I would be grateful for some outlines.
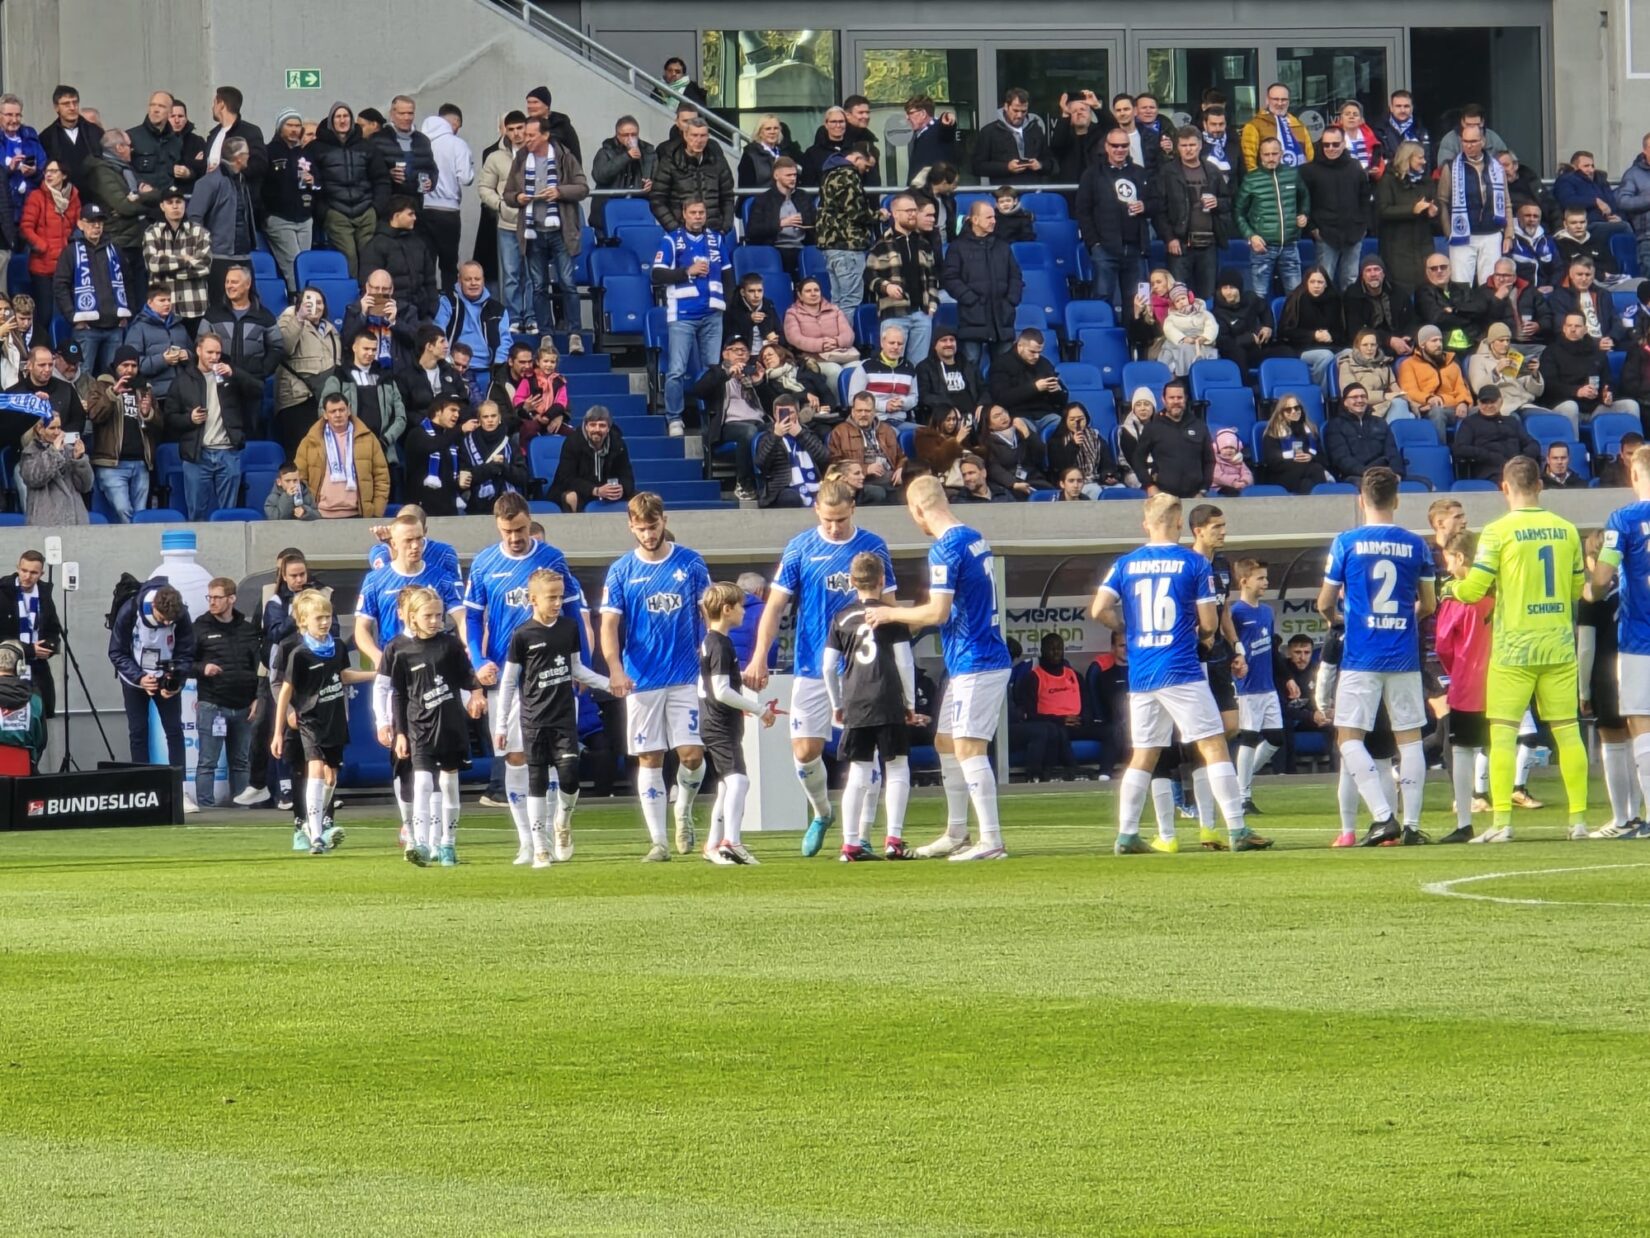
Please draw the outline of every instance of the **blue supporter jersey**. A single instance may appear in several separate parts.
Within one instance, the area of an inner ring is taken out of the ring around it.
[[[1247,662],[1248,673],[1234,684],[1239,694],[1272,694],[1276,692],[1273,643],[1274,617],[1271,608],[1264,603],[1252,605],[1240,599],[1231,604],[1231,613],[1240,648]]]
[[[458,554],[453,546],[437,540],[426,538],[422,562],[437,566],[449,572],[457,579],[462,576]],[[383,542],[375,542],[369,552],[369,567],[375,569],[389,563],[392,556],[389,546]]]
[[[1638,502],[1612,512],[1605,526],[1600,561],[1618,567],[1619,603],[1617,614],[1618,652],[1639,655],[1650,654],[1650,502]]]
[[[1408,672],[1421,670],[1419,624],[1416,613],[1420,583],[1434,579],[1433,561],[1429,545],[1417,535],[1395,525],[1367,525],[1338,534],[1332,546],[1324,580],[1344,589],[1345,648],[1341,664],[1342,671]]]
[[[1129,658],[1128,677],[1130,692],[1147,692],[1188,683],[1208,682],[1199,654],[1198,605],[1216,602],[1218,594],[1211,566],[1202,555],[1178,545],[1148,544],[1117,559],[1099,586],[1121,599]]]
[[[425,560],[416,575],[405,575],[388,562],[374,569],[364,578],[356,606],[356,615],[369,615],[374,621],[380,647],[402,631],[398,608],[399,594],[405,587],[422,586],[434,589],[441,598],[444,613],[459,609],[463,604],[460,589],[461,582],[456,570]]]
[[[822,659],[835,614],[858,598],[849,578],[852,559],[860,553],[875,553],[884,563],[884,591],[894,590],[895,578],[885,539],[867,530],[857,529],[849,540],[840,544],[826,539],[817,527],[793,537],[785,550],[772,586],[793,597],[796,607],[794,672],[798,677],[820,678]]]
[[[560,550],[543,543],[533,542],[524,556],[512,557],[497,543],[483,550],[473,560],[465,596],[468,647],[473,667],[489,662],[502,667],[509,651],[510,641],[516,629],[532,615],[527,583],[534,572],[545,568],[559,574],[565,583],[564,612],[576,618],[585,601],[579,585]]]
[[[665,559],[649,564],[633,550],[609,567],[601,605],[602,612],[620,615],[624,623],[623,664],[637,691],[698,684],[699,652],[705,630],[698,601],[711,582],[707,566],[698,553],[673,542]]]
[[[950,676],[1009,669],[1013,663],[1000,628],[992,550],[980,532],[960,524],[947,531],[932,544],[929,554],[931,594],[949,593],[952,597],[951,613],[940,631],[944,667]]]

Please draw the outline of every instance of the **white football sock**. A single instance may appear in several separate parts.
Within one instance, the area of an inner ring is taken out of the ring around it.
[[[1402,823],[1405,829],[1417,829],[1420,823],[1425,785],[1426,761],[1422,741],[1416,741],[1398,746],[1398,784],[1402,809]]]
[[[1213,829],[1215,822],[1215,808],[1216,796],[1212,793],[1209,775],[1207,767],[1200,765],[1192,770],[1192,786],[1197,815],[1201,829]]]
[[[1341,833],[1355,833],[1357,824],[1357,816],[1360,799],[1356,783],[1343,761],[1337,784],[1337,801]]]
[[[717,789],[713,801],[708,830],[704,845],[707,852],[714,852],[724,841],[724,815],[728,792],[727,781],[724,777],[718,779]]]
[[[1517,753],[1515,779],[1515,788],[1523,788],[1527,786],[1530,771],[1534,764],[1535,750],[1533,746],[1527,745],[1521,741],[1517,748]]]
[[[1641,793],[1646,804],[1650,804],[1650,732],[1646,732],[1631,740],[1632,756]]]
[[[702,759],[697,766],[691,768],[684,763],[679,764],[676,782],[677,794],[675,804],[675,817],[677,821],[690,820],[695,799],[706,775],[707,769]]]
[[[527,851],[533,848],[532,827],[537,818],[532,815],[528,802],[529,775],[526,765],[505,764],[504,783],[510,814],[518,836],[518,846]]]
[[[1599,747],[1605,782],[1612,813],[1612,825],[1621,826],[1633,818],[1633,788],[1632,767],[1627,743],[1601,741]]]
[[[1245,829],[1242,792],[1239,786],[1235,768],[1228,759],[1207,767],[1208,783],[1213,798],[1218,802],[1221,814],[1230,834]]]
[[[1235,763],[1240,789],[1247,800],[1249,796],[1256,760],[1256,749],[1246,744],[1241,744],[1235,751]]]
[[[456,827],[460,814],[461,801],[459,772],[456,770],[440,771],[439,777],[441,804],[441,845],[450,847],[456,844]]]
[[[1455,747],[1452,751],[1451,770],[1456,806],[1457,828],[1472,829],[1472,810],[1474,761],[1478,748]]]
[[[989,755],[979,755],[961,763],[971,803],[980,827],[980,843],[991,846],[1001,846],[1002,842],[997,800],[997,785]]]
[[[309,779],[305,785],[305,805],[307,817],[307,831],[312,842],[319,842],[322,838],[326,799],[326,785],[321,779]]]
[[[1279,749],[1263,736],[1255,748],[1248,781],[1243,784],[1244,795],[1246,800],[1252,797],[1253,780],[1256,773],[1266,770]]]
[[[391,782],[401,824],[410,831],[413,817],[413,801],[404,795],[401,779],[392,776]]]
[[[968,790],[961,763],[954,753],[942,753],[938,757],[947,807],[947,834],[954,839],[960,840],[968,837]]]
[[[1393,811],[1384,789],[1374,761],[1362,739],[1349,739],[1340,745],[1343,766],[1350,774],[1362,799],[1369,809],[1375,822],[1384,822],[1393,816]]]
[[[1131,766],[1125,770],[1120,780],[1118,806],[1118,829],[1120,835],[1138,834],[1140,820],[1146,798],[1151,789],[1152,779],[1150,771],[1135,768]],[[1160,815],[1159,822],[1160,831],[1162,819]]]
[[[414,770],[413,775],[413,827],[416,844],[427,849],[433,849],[436,844],[436,827],[434,823],[438,820],[436,806],[435,776],[433,772],[424,770]]]
[[[850,762],[842,795],[841,808],[841,821],[844,846],[856,845],[861,839],[861,831],[863,827],[863,802],[869,787],[874,768],[873,763],[866,761]]]
[[[549,845],[548,831],[549,827],[549,796],[533,796],[529,795],[526,800],[526,811],[529,823],[531,843],[535,851],[548,849]]]
[[[857,836],[862,843],[869,844],[874,834],[884,776],[877,762],[873,760],[870,764],[870,774],[861,803],[860,820]]]
[[[1479,748],[1474,763],[1474,796],[1484,797],[1488,795],[1489,762],[1487,748]]]
[[[654,845],[663,846],[667,844],[666,818],[667,802],[664,773],[662,767],[637,766],[637,787],[641,802],[645,825],[651,841]]]
[[[1167,778],[1150,778],[1150,796],[1152,801],[1158,837],[1167,840],[1173,840],[1176,836],[1176,811],[1174,801],[1174,782]]]
[[[1399,797],[1397,775],[1394,761],[1389,759],[1376,762],[1377,775],[1387,802],[1396,814],[1399,804]]]
[[[734,845],[742,845],[742,823],[751,781],[747,774],[731,773],[724,778],[722,783],[725,795],[723,807],[723,829],[725,842]]]
[[[569,826],[580,797],[580,790],[576,787],[569,792],[564,785],[554,781],[550,786],[556,801],[556,812],[554,824]]]
[[[812,815],[816,818],[828,820],[831,814],[829,792],[823,758],[816,758],[810,761],[798,762],[796,766],[797,775],[802,784]]]
[[[884,760],[884,786],[887,824],[886,837],[890,840],[901,839],[911,792],[911,777],[908,757],[901,756]]]

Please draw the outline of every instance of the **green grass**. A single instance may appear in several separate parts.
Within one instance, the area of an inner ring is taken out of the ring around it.
[[[1650,1175],[1645,1161],[1650,845],[1560,842],[1557,812],[1520,813],[1517,845],[1334,852],[1328,786],[1262,787],[1272,854],[1113,857],[1110,791],[1005,798],[1009,863],[848,866],[796,857],[794,835],[752,837],[760,869],[639,865],[643,836],[633,807],[583,809],[575,862],[543,873],[509,867],[514,841],[499,813],[470,813],[457,870],[415,870],[398,859],[388,829],[349,811],[350,842],[325,860],[290,854],[275,813],[238,827],[0,835],[0,1229],[13,1234],[441,1233],[972,1234],[999,1233],[1644,1233],[1650,1226]],[[1425,883],[1514,869],[1533,875],[1467,885],[1462,892],[1559,902],[1517,906],[1425,894]],[[941,805],[926,797],[912,807],[916,841],[934,832]]]

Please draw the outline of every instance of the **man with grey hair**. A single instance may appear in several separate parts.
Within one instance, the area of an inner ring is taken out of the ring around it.
[[[220,298],[225,274],[231,267],[250,264],[250,253],[257,247],[258,235],[254,194],[246,173],[250,162],[250,146],[244,138],[230,137],[221,144],[221,161],[202,178],[189,202],[188,217],[203,224],[211,236],[212,260],[208,294],[214,301]]]
[[[0,96],[0,163],[4,166],[13,227],[20,220],[25,197],[42,183],[47,159],[43,147],[35,130],[23,124],[23,103],[16,94],[7,93]]]
[[[682,143],[657,156],[653,187],[649,196],[652,213],[667,233],[682,227],[682,205],[693,199],[703,199],[707,208],[706,227],[715,232],[726,232],[734,226],[735,194],[734,177],[719,146],[711,142],[708,124],[702,116],[695,115],[684,122]]]
[[[401,94],[391,100],[386,126],[374,133],[369,143],[380,155],[389,171],[389,180],[378,183],[375,206],[380,222],[388,217],[389,198],[393,195],[411,198],[421,218],[423,213],[424,196],[436,187],[438,171],[430,139],[415,126],[416,103],[410,95]]]
[[[120,254],[125,271],[126,291],[131,307],[141,305],[145,297],[146,279],[142,253],[142,240],[151,210],[157,209],[164,184],[158,185],[137,175],[131,164],[131,142],[125,130],[111,129],[104,132],[100,140],[101,150],[82,164],[81,178],[82,220],[91,204],[99,205],[104,213],[108,241]]]

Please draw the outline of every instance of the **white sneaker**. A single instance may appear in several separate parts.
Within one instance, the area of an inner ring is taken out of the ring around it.
[[[563,822],[555,824],[554,831],[554,857],[557,862],[566,862],[571,859],[574,853],[574,844],[570,824]]]
[[[916,854],[922,858],[935,858],[944,857],[964,850],[970,847],[970,838],[966,834],[958,839],[946,832],[932,842],[916,849]]]
[[[1636,834],[1638,827],[1630,823],[1619,825],[1613,822],[1589,834],[1576,835],[1572,830],[1571,837],[1589,837],[1595,839],[1607,839],[1630,838]]]
[[[684,437],[685,433],[684,423],[679,419],[672,419],[668,422],[667,431],[668,436],[674,438],[679,438]]]
[[[1573,840],[1585,840],[1591,837],[1586,825],[1578,823],[1572,827],[1569,833],[1569,838]]]
[[[199,814],[202,810],[192,797],[185,795],[184,798],[183,810],[186,815]]]
[[[754,488],[742,485],[736,485],[735,490],[736,499],[742,502],[754,502],[758,500],[758,493]]]
[[[540,850],[534,852],[531,865],[535,869],[541,869],[551,867],[552,863],[551,852]]]
[[[575,331],[570,333],[568,340],[568,352],[573,355],[582,354],[586,351],[581,332]]]
[[[267,789],[249,786],[234,798],[233,802],[237,805],[245,807],[252,807],[268,802],[270,797]]]
[[[662,844],[652,844],[642,861],[648,863],[654,863],[669,862],[671,858],[668,847]]]
[[[1512,841],[1513,835],[1512,826],[1498,828],[1491,828],[1468,841],[1473,844],[1506,843]]]
[[[722,854],[735,864],[753,866],[759,865],[760,861],[746,849],[742,843],[724,843],[721,850]]]
[[[696,838],[694,823],[691,814],[681,814],[676,821],[675,836],[676,847],[679,854],[686,855],[694,849]]]
[[[713,849],[708,847],[701,852],[703,858],[708,862],[717,866],[736,866],[738,862],[730,856],[724,855],[720,848]]]
[[[999,842],[994,844],[983,841],[965,850],[950,854],[948,858],[950,862],[965,862],[979,860],[999,860],[1007,858],[1006,848]]]
[[[527,865],[533,862],[534,856],[533,849],[529,846],[518,847],[518,851],[512,865],[520,866]]]

